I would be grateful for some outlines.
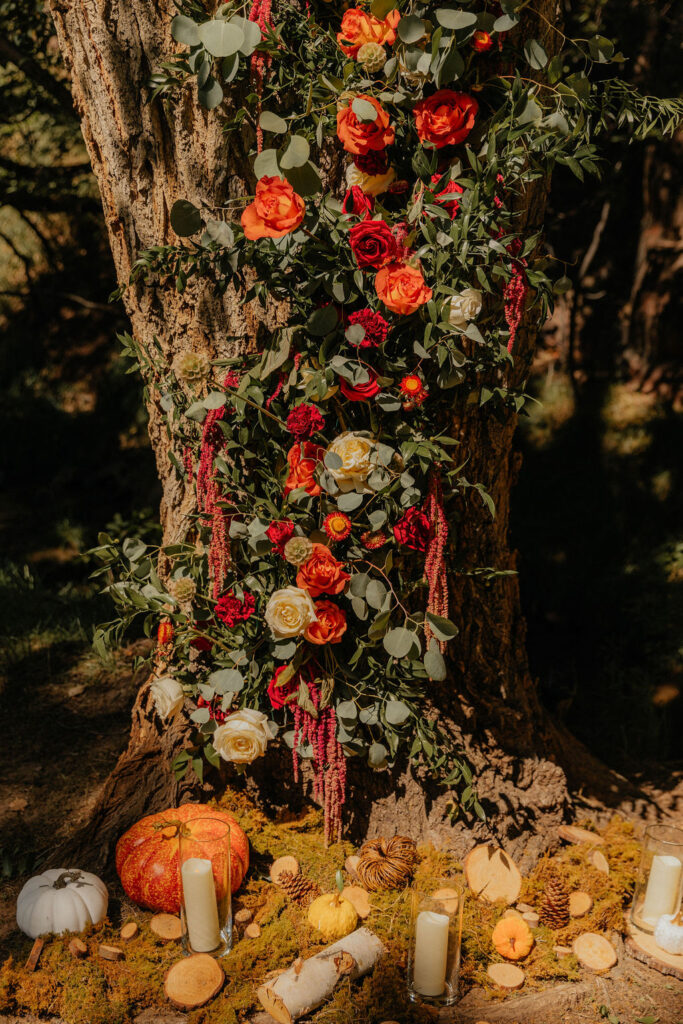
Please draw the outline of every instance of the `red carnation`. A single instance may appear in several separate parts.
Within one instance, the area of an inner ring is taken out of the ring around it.
[[[215,611],[216,617],[228,627],[233,628],[239,622],[248,620],[254,612],[256,606],[254,596],[246,590],[242,601],[231,591],[221,597],[216,604]]]
[[[298,440],[308,439],[317,431],[321,430],[324,425],[324,418],[316,407],[307,403],[303,403],[291,410],[286,421],[287,430]]]
[[[285,520],[273,521],[266,530],[266,534],[273,544],[273,551],[277,551],[282,557],[284,554],[284,548],[288,540],[293,536],[295,527],[293,522],[286,518]]]
[[[362,219],[367,219],[373,211],[374,205],[374,198],[366,193],[358,186],[352,186],[352,188],[346,191],[342,206],[343,213],[360,217]]]
[[[369,308],[366,308],[352,313],[348,318],[348,325],[361,325],[366,332],[359,344],[359,348],[366,348],[377,347],[385,341],[388,333],[388,323],[382,315]]]
[[[276,669],[274,677],[270,681],[267,689],[267,693],[272,706],[275,710],[284,707],[287,701],[287,698],[295,692],[299,685],[297,676],[295,673],[290,680],[282,685],[278,685],[279,677],[290,666],[282,665]]]
[[[349,233],[349,242],[359,268],[370,267],[378,269],[387,265],[397,260],[397,247],[396,240],[389,226],[385,221],[367,219],[352,226]]]
[[[379,393],[381,389],[377,381],[377,374],[373,369],[368,369],[369,379],[366,383],[351,385],[345,378],[340,378],[340,388],[343,395],[351,401],[368,401]]]
[[[454,181],[449,180],[445,188],[440,191],[435,193],[434,201],[446,207],[452,220],[456,217],[460,207],[456,198],[452,194],[461,194],[465,191],[461,186]],[[443,176],[437,173],[432,176],[431,181],[432,185],[436,185]]]
[[[212,641],[208,638],[197,633],[196,633],[190,641],[190,646],[199,651],[208,651],[212,649],[213,645]],[[194,623],[194,629],[198,631],[206,630],[210,625],[210,623],[203,621],[198,621]]]
[[[422,552],[426,551],[427,545],[429,539],[430,525],[427,515],[415,506],[409,509],[399,521],[393,526],[393,533],[398,543],[413,550]]]
[[[383,175],[387,173],[389,166],[387,155],[384,150],[379,151],[373,150],[365,154],[356,154],[354,162],[357,168],[363,173],[372,176]]]

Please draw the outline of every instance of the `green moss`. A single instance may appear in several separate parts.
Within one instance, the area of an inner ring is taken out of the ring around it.
[[[322,815],[317,810],[270,820],[243,793],[228,791],[219,802],[233,813],[249,836],[253,855],[249,879],[237,896],[236,906],[249,908],[262,931],[258,939],[242,939],[236,931],[234,950],[222,962],[227,981],[220,995],[208,1006],[189,1015],[190,1024],[241,1024],[257,1006],[256,988],[268,975],[325,947],[307,923],[305,911],[288,901],[267,876],[271,860],[286,853],[296,856],[304,872],[328,891],[334,888],[334,875],[353,848],[345,842],[326,849],[322,839]],[[31,947],[30,939],[0,969],[0,1013],[60,1016],[68,1024],[129,1024],[145,1007],[164,1006],[163,978],[180,954],[177,944],[161,942],[148,928],[149,914],[139,913],[140,934],[125,946],[125,960],[111,963],[97,957],[99,943],[119,943],[118,924],[107,922],[89,929],[83,936],[89,947],[89,958],[76,962],[68,951],[68,940],[55,939],[46,944],[37,972],[30,974],[21,967]],[[550,871],[559,871],[569,889],[584,889],[595,899],[590,914],[557,932],[542,927],[535,930],[535,946],[523,963],[529,989],[540,988],[557,981],[578,979],[580,969],[574,956],[556,957],[553,946],[569,944],[581,931],[623,930],[623,911],[632,893],[640,850],[629,824],[615,818],[603,832],[611,875],[600,874],[589,861],[589,847],[568,845],[552,858],[543,858],[524,884],[521,899],[537,906]],[[359,1020],[375,1024],[392,1017],[407,1024],[425,1024],[432,1019],[425,1009],[408,1003],[405,994],[405,974],[410,912],[410,890],[371,894],[372,912],[367,922],[390,951],[381,968],[355,985],[343,981],[331,1000],[312,1017],[316,1024],[351,1024]],[[487,988],[486,967],[500,958],[491,945],[492,929],[507,907],[467,898],[463,918],[462,990],[478,984]],[[422,845],[415,879],[424,889],[437,888],[442,878],[461,874],[461,866],[451,853]]]

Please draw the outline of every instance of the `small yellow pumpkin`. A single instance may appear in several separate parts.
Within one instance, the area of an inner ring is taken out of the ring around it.
[[[346,936],[356,928],[358,917],[356,910],[349,900],[342,896],[339,892],[323,894],[311,903],[308,913],[308,922],[320,932],[325,941],[333,942]]]
[[[529,953],[534,944],[534,937],[528,924],[520,918],[514,917],[508,917],[500,920],[495,926],[492,936],[492,943],[499,954],[509,960],[521,960]]]

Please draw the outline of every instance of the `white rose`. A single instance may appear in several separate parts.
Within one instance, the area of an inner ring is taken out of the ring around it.
[[[482,294],[480,290],[472,288],[468,288],[450,297],[448,319],[451,326],[457,329],[464,329],[468,322],[476,318],[482,309]]]
[[[352,432],[345,432],[338,436],[329,446],[327,452],[336,454],[341,459],[342,465],[338,468],[328,468],[331,474],[342,492],[356,491],[360,493],[366,493],[372,490],[367,483],[367,478],[375,467],[373,456],[375,445],[375,440]]]
[[[150,690],[154,701],[155,709],[160,718],[167,719],[175,717],[184,704],[184,692],[181,684],[176,680],[170,677],[164,677],[155,680],[151,685]]]
[[[266,621],[276,639],[280,639],[294,637],[302,634],[308,626],[317,620],[314,605],[309,593],[302,589],[292,586],[275,591],[271,596],[267,604],[264,615]]]
[[[346,173],[346,180],[348,188],[355,186],[359,186],[366,195],[377,196],[385,192],[396,179],[396,170],[391,166],[384,174],[372,175],[368,174],[360,170],[353,161],[348,167]]]
[[[239,763],[250,763],[264,754],[271,736],[266,715],[259,711],[251,709],[242,709],[229,716],[225,723],[218,727],[213,734],[212,743],[216,751],[224,760]]]

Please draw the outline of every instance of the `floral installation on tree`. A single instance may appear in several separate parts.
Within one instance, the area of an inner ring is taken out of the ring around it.
[[[134,537],[119,545],[104,534],[97,549],[120,617],[99,629],[95,643],[101,651],[139,614],[157,642],[154,704],[165,719],[188,707],[196,731],[174,766],[178,774],[228,762],[242,770],[279,734],[291,748],[295,776],[303,759],[312,762],[315,795],[324,806],[326,839],[340,837],[348,756],[363,757],[375,771],[393,764],[400,752],[431,767],[446,785],[460,785],[459,805],[483,817],[468,768],[442,739],[427,706],[431,691],[447,680],[446,645],[457,642],[457,628],[449,617],[448,574],[458,572],[456,523],[473,495],[494,516],[493,502],[481,482],[466,479],[468,456],[452,433],[453,389],[467,389],[470,403],[490,417],[520,412],[526,396],[508,386],[520,332],[545,321],[554,292],[538,230],[525,231],[521,217],[525,189],[559,162],[581,177],[597,170],[594,134],[611,118],[625,124],[638,106],[642,125],[665,128],[673,112],[627,90],[616,78],[593,85],[584,68],[624,59],[603,36],[573,44],[550,25],[539,25],[542,38],[523,41],[515,26],[528,14],[519,0],[465,0],[457,7],[376,0],[339,11],[327,4],[261,0],[225,3],[208,21],[195,3],[183,0],[170,30],[182,50],[151,77],[152,97],[157,103],[181,88],[197,89],[200,102],[252,144],[254,192],[208,215],[183,199],[174,204],[170,221],[183,242],[141,253],[132,278],[169,277],[182,292],[193,277],[210,277],[221,294],[233,286],[267,310],[269,299],[288,302],[289,318],[257,353],[211,362],[203,353],[185,352],[168,368],[153,348],[124,336],[124,352],[137,362],[167,417],[172,459],[179,477],[197,494],[185,541],[159,550]],[[330,187],[321,167],[343,166],[342,188]],[[488,578],[507,572],[494,566],[468,568]],[[158,556],[170,570],[158,575]]]

